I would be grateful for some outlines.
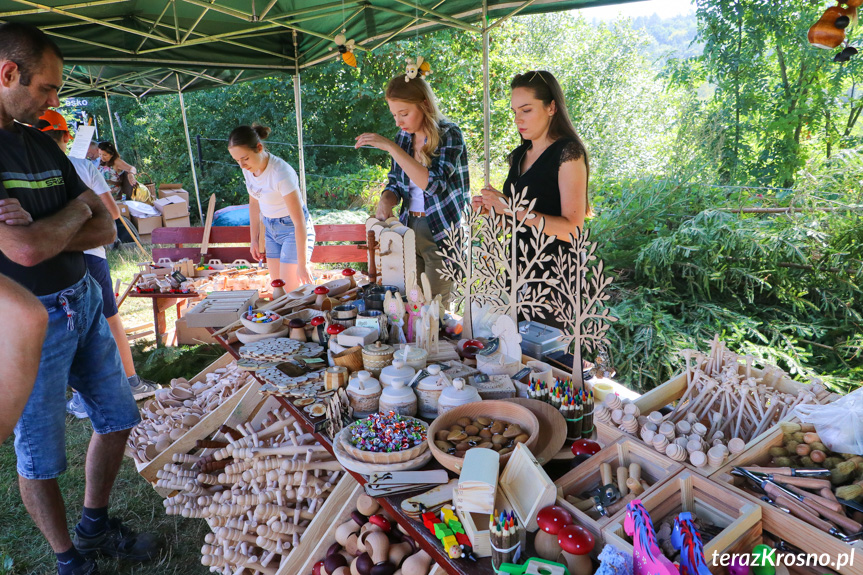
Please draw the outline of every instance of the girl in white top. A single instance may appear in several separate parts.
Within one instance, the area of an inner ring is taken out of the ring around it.
[[[272,280],[279,279],[285,281],[285,291],[291,291],[302,285],[311,283],[310,262],[315,239],[314,230],[307,207],[299,190],[297,173],[287,162],[273,155],[264,147],[263,142],[269,135],[270,129],[263,126],[238,126],[230,133],[228,145],[229,153],[242,169],[249,195],[251,242],[251,253],[259,261],[265,255]],[[262,222],[265,227],[266,246],[258,246],[259,228]]]

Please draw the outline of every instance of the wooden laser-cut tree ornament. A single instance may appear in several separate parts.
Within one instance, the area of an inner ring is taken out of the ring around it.
[[[482,278],[477,273],[477,269],[471,256],[471,251],[474,241],[478,236],[478,232],[485,220],[482,216],[468,207],[462,213],[461,224],[451,226],[447,231],[442,243],[443,249],[436,252],[442,257],[443,267],[436,270],[442,279],[452,282],[450,294],[452,309],[457,310],[460,304],[464,303],[463,312],[463,326],[462,339],[469,339],[473,338],[473,331],[471,307],[478,286]]]
[[[597,350],[602,345],[610,345],[605,334],[611,323],[617,320],[603,304],[610,296],[605,290],[612,282],[612,278],[604,274],[604,262],[595,255],[596,244],[589,241],[590,230],[585,227],[577,237],[570,237],[570,249],[562,247],[553,258],[553,267],[556,277],[568,278],[572,281],[561,281],[551,294],[550,301],[555,318],[565,325],[565,335],[561,340],[573,348],[573,364],[572,377],[574,382],[583,388],[582,355],[583,350],[590,352]]]
[[[527,200],[527,187],[520,193],[516,193],[513,185],[513,195],[502,199],[506,207],[501,211],[492,208],[480,229],[480,245],[470,250],[476,259],[474,263],[481,283],[476,298],[479,304],[490,304],[490,312],[499,312],[509,315],[518,324],[520,314],[526,319],[545,318],[545,312],[551,309],[547,299],[550,293],[559,280],[552,275],[550,267],[551,257],[545,250],[554,243],[554,237],[544,234],[545,220],[540,217],[536,225],[528,225],[523,219],[523,214],[533,212],[536,200]],[[527,252],[528,241],[532,249],[532,255]]]

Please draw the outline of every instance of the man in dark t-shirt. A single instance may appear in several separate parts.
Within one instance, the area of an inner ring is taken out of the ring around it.
[[[99,198],[80,181],[72,164],[49,137],[30,127],[49,107],[59,106],[57,92],[62,82],[62,55],[54,43],[38,29],[18,24],[0,24],[0,198],[6,199],[3,206],[22,215],[18,225],[0,225],[0,273],[14,279],[35,294],[48,313],[48,326],[34,387],[14,432],[21,497],[30,515],[55,552],[59,575],[92,575],[99,572],[92,555],[99,553],[145,560],[158,552],[152,538],[133,534],[117,520],[108,518],[109,495],[122,460],[128,433],[141,419],[123,371],[118,351],[103,315],[101,289],[86,271],[83,250],[113,242],[116,232],[112,219]],[[86,460],[86,487],[82,519],[75,528],[74,546],[66,522],[65,506],[56,478],[65,471],[65,398],[67,384],[79,392],[94,429]]]

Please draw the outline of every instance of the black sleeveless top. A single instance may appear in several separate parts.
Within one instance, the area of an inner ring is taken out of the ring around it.
[[[576,140],[569,138],[559,138],[548,147],[524,173],[520,174],[522,162],[532,143],[528,141],[524,142],[509,155],[510,169],[504,185],[503,193],[510,198],[514,193],[520,193],[527,187],[527,201],[536,200],[533,211],[550,216],[562,216],[561,199],[558,176],[560,166],[567,161],[577,160],[585,156],[585,150]],[[519,244],[524,241],[526,255],[529,260],[533,259],[535,252],[531,243],[532,238],[531,229],[519,234]],[[558,253],[560,246],[568,250],[569,242],[567,237],[565,241],[558,239],[552,242],[543,252],[553,256]],[[562,328],[561,324],[554,318],[553,313],[546,312],[546,318],[532,318],[544,324]],[[547,262],[544,267],[550,267],[552,262]]]

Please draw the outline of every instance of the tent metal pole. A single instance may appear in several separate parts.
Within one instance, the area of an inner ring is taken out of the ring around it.
[[[488,15],[488,4],[487,0],[483,0],[482,6],[483,12],[482,38],[483,48],[483,128],[484,150],[484,184],[486,187],[490,186],[490,84],[489,61],[489,38]]]
[[[295,51],[295,73],[293,77],[293,82],[295,102],[295,108],[297,128],[297,140],[299,163],[299,181],[300,189],[303,198],[303,202],[307,204],[307,195],[305,165],[303,138],[302,113],[301,86],[300,70],[298,54],[297,31],[293,30],[292,32]]]
[[[180,87],[179,75],[176,75],[176,77],[178,88],[178,92],[186,140],[190,164],[198,207],[200,220],[203,224],[204,220],[201,203],[198,183],[191,142],[188,125],[183,93]]]
[[[107,113],[111,130],[112,135],[112,139],[115,149],[119,150],[118,144],[114,127],[112,112],[110,106],[109,99],[107,91],[105,91],[104,94],[107,109]]]

